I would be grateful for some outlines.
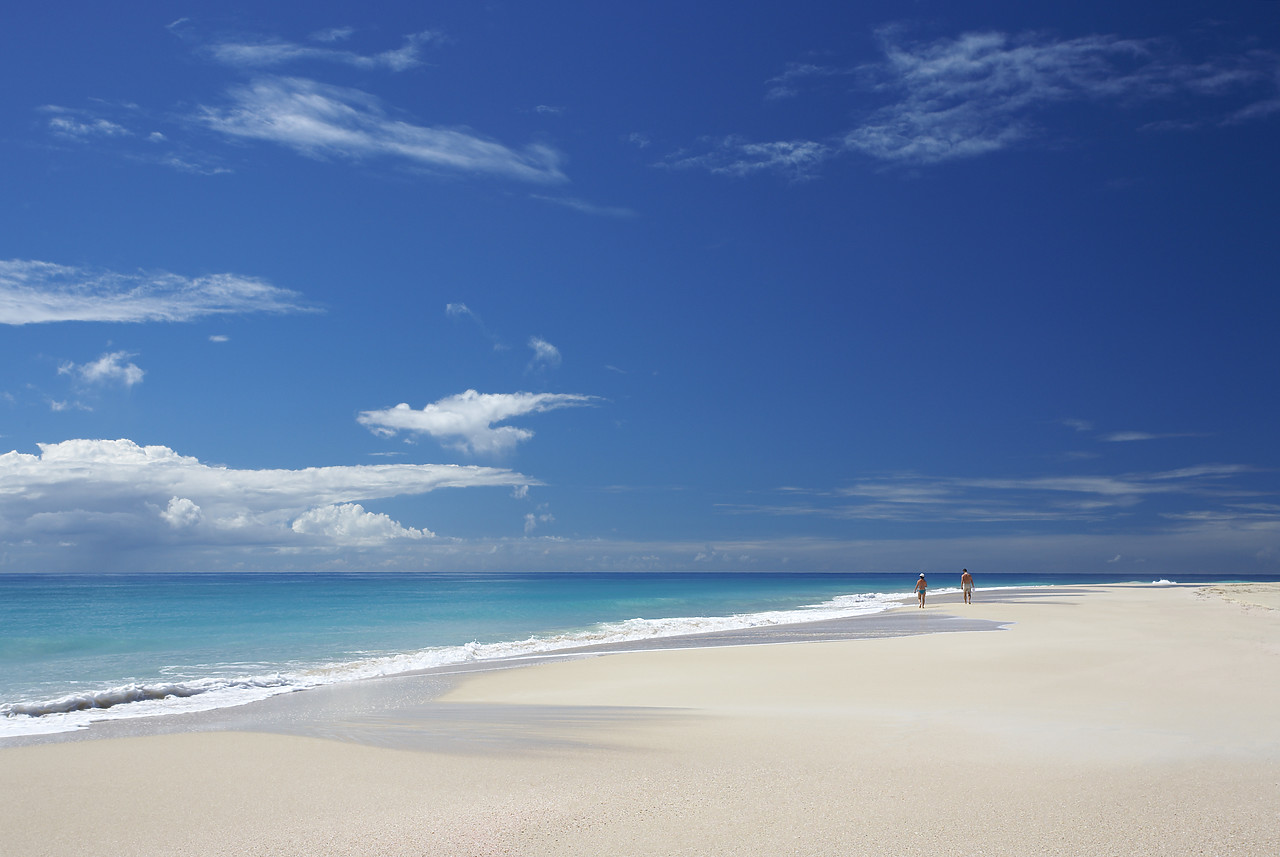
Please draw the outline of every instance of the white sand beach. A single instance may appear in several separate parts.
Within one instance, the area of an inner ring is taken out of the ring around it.
[[[1004,630],[715,648],[630,652],[476,674],[432,705],[557,712],[538,724],[539,740],[408,749],[258,732],[203,732],[0,748],[0,854],[69,855],[101,850],[136,855],[1032,855],[1278,854],[1280,846],[1280,583],[1242,586],[1098,586],[977,592],[971,606],[955,595],[931,596],[926,611],[903,607],[904,625],[934,612],[1009,623]],[[408,714],[386,728],[410,733],[416,725]]]

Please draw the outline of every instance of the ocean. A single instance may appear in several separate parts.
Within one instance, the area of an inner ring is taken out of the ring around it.
[[[0,574],[0,738],[84,729],[93,721],[182,713],[234,706],[312,687],[456,664],[538,654],[589,644],[644,640],[693,633],[795,623],[881,612],[913,598],[914,574],[694,573],[486,573],[314,573],[90,574]],[[1154,581],[1119,575],[1001,575],[978,577],[978,587]],[[957,576],[931,579],[931,592],[958,584]],[[1179,583],[1218,582],[1223,576],[1180,576]]]

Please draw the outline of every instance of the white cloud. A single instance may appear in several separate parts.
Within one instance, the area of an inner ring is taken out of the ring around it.
[[[1196,433],[1154,433],[1138,431],[1121,431],[1103,435],[1100,439],[1105,442],[1123,443],[1175,438],[1198,437],[1203,436]]]
[[[897,100],[872,114],[867,122],[844,136],[847,147],[881,159],[928,163],[972,156],[1007,147],[1034,135],[1033,111],[1052,103],[1154,94],[1148,87],[1158,76],[1136,72],[1150,62],[1151,43],[1101,35],[1057,41],[1032,35],[1013,36],[996,32],[973,33],[923,44],[900,42],[894,29],[881,32],[885,61],[866,68],[879,90],[899,96]]]
[[[392,157],[423,167],[467,173],[493,174],[516,180],[543,183],[563,182],[558,151],[536,143],[519,150],[483,138],[465,129],[421,126],[388,116],[378,98],[361,91],[294,77],[264,77],[230,91],[231,106],[223,108],[203,108],[200,118],[208,127],[228,136],[273,142],[312,157],[339,157],[343,158]]]
[[[767,82],[766,99],[797,97],[806,85],[823,78],[850,76],[860,82],[862,91],[885,97],[888,102],[867,111],[858,125],[820,138],[754,142],[734,135],[709,142],[702,154],[680,153],[663,161],[667,166],[703,168],[716,173],[741,176],[770,170],[796,179],[810,176],[828,160],[854,152],[894,164],[930,164],[975,157],[1047,137],[1048,108],[1071,103],[1130,105],[1183,96],[1212,99],[1248,100],[1248,106],[1227,111],[1214,123],[1225,124],[1263,118],[1280,110],[1280,55],[1260,50],[1196,61],[1186,60],[1172,43],[1155,39],[1126,39],[1111,35],[1091,35],[1066,40],[1035,33],[974,32],[927,42],[909,42],[900,27],[888,27],[879,32],[882,59],[850,69],[795,63]],[[1179,119],[1156,126],[1194,128],[1204,123]]]
[[[281,313],[307,311],[298,293],[276,287],[260,279],[230,274],[219,274],[190,278],[166,272],[124,274],[107,271],[96,271],[33,260],[0,260],[0,324],[20,325],[50,322],[81,321],[106,322],[188,321],[202,316],[260,312]]]
[[[740,177],[764,171],[777,172],[795,179],[801,179],[811,176],[819,166],[840,153],[840,147],[816,141],[799,140],[755,143],[738,136],[730,136],[714,144],[709,152],[698,155],[682,155],[665,160],[665,165],[677,168],[700,167],[713,173]]]
[[[463,393],[442,399],[417,411],[404,402],[390,409],[366,411],[359,414],[358,421],[376,434],[389,437],[401,432],[431,436],[447,446],[472,454],[494,455],[508,453],[520,443],[532,437],[534,432],[527,429],[496,424],[516,417],[568,407],[591,404],[597,397],[573,394],[531,393],[496,394],[481,394],[472,389]]]
[[[621,218],[628,218],[636,216],[636,211],[625,207],[599,205],[579,198],[536,194],[531,194],[532,198],[568,208],[588,215]]]
[[[1118,514],[1131,515],[1143,502],[1154,497],[1236,497],[1249,493],[1229,483],[1229,479],[1254,472],[1246,465],[1203,465],[1167,471],[1113,475],[1022,477],[1018,478],[960,478],[928,477],[911,474],[857,482],[837,490],[822,492],[782,491],[786,501],[767,505],[722,505],[722,512],[859,520],[927,522],[934,524],[963,523],[1020,523],[1107,520]]]
[[[172,527],[178,529],[194,526],[200,523],[202,516],[200,507],[187,498],[180,498],[175,496],[171,498],[165,510],[160,513],[160,517]]]
[[[558,367],[562,361],[561,352],[553,345],[540,337],[534,336],[528,340],[528,346],[534,351],[531,369],[543,366],[552,367]]]
[[[380,545],[395,539],[416,539],[433,538],[434,534],[429,531],[403,526],[384,514],[366,512],[361,505],[353,503],[320,507],[309,510],[292,522],[291,529],[296,533],[322,537],[336,544],[348,546],[361,546]]]
[[[555,517],[544,507],[539,507],[539,511],[535,513],[527,513],[524,517],[524,522],[523,531],[526,536],[532,534],[540,524],[550,523],[555,521]]]
[[[354,33],[353,27],[331,27],[311,34],[310,40],[325,43],[329,43],[348,40]]]
[[[790,63],[783,73],[767,81],[766,99],[775,100],[795,97],[800,94],[800,83],[816,79],[849,76],[855,72],[851,69],[818,65],[811,63]]]
[[[449,317],[456,320],[461,319],[470,319],[493,347],[495,351],[503,351],[508,348],[497,336],[488,330],[478,313],[472,310],[464,303],[447,303],[446,312]]]
[[[121,125],[103,118],[90,116],[80,111],[49,105],[42,108],[44,112],[53,113],[48,122],[48,130],[58,137],[82,141],[94,138],[133,137],[133,132]]]
[[[341,544],[369,544],[380,539],[418,539],[430,536],[429,531],[403,527],[385,516],[364,512],[357,501],[423,494],[443,488],[478,487],[512,487],[539,483],[507,469],[467,466],[419,464],[317,467],[294,470],[240,470],[206,464],[162,446],[141,446],[129,440],[79,440],[39,445],[39,456],[12,451],[0,456],[0,530],[6,542],[57,537],[109,543],[129,539],[145,544],[176,538],[197,539],[203,544],[289,546],[301,535],[326,538]]]
[[[308,60],[334,62],[366,69],[384,68],[393,71],[403,71],[421,64],[420,53],[425,46],[442,40],[442,36],[432,30],[406,36],[404,45],[400,48],[371,55],[362,55],[354,52],[327,47],[308,46],[277,39],[261,39],[253,41],[222,42],[211,45],[207,51],[219,62],[241,68],[267,67]],[[344,40],[353,33],[349,28],[335,28],[315,34],[314,40],[328,44]]]
[[[142,382],[145,372],[132,362],[124,363],[134,355],[124,351],[105,353],[97,360],[91,363],[80,365],[68,362],[61,365],[58,370],[59,374],[71,375],[86,384],[99,385],[111,383],[118,383],[130,387]]]

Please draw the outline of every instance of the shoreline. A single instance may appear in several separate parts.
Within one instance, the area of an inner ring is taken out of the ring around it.
[[[966,617],[960,588],[939,588],[928,596],[926,610],[917,610],[914,593],[903,593],[899,606],[879,612],[836,618],[583,645],[539,653],[507,656],[319,685],[240,704],[204,710],[105,719],[71,730],[0,737],[0,753],[9,748],[47,744],[133,738],[194,732],[262,731],[306,737],[330,737],[385,746],[385,736],[370,735],[366,730],[335,727],[332,722],[394,717],[399,706],[411,710],[411,718],[432,721],[435,701],[469,678],[493,671],[522,669],[554,662],[634,652],[841,641],[1008,629],[1009,622]],[[1223,599],[1249,605],[1241,590],[1280,593],[1280,584],[1232,583],[1211,586],[1157,581],[1149,583],[1066,584],[1046,586],[997,586],[975,589],[977,601],[986,604],[1069,596],[1093,587],[1146,589],[1169,587],[1216,592]],[[1274,606],[1280,610],[1280,594],[1273,594]]]
[[[13,704],[0,706],[0,748],[49,739],[41,736],[74,735],[79,737],[181,731],[173,724],[151,731],[147,725],[168,716],[198,723],[202,714],[218,720],[220,712],[255,705],[299,692],[309,693],[366,681],[421,674],[440,675],[534,663],[544,659],[588,653],[688,646],[751,644],[766,634],[768,641],[842,639],[920,631],[920,619],[903,621],[901,611],[914,604],[913,594],[869,589],[801,607],[754,613],[607,621],[575,630],[530,636],[389,652],[345,661],[316,662],[311,666],[282,664],[275,668],[264,662],[259,671],[234,678],[224,669],[215,669],[204,676],[179,667],[185,678],[147,677],[126,678],[104,683],[82,682],[42,696],[15,697]],[[1076,581],[1055,584],[999,583],[980,590],[985,598],[999,598],[998,592],[1092,584]],[[960,602],[958,588],[935,587],[929,605]],[[945,627],[930,627],[925,630],[966,630],[956,621]],[[1107,581],[1122,585],[1144,585],[1141,581]],[[5,716],[10,710],[39,716]],[[1169,585],[1169,581],[1152,581],[1152,585]],[[140,721],[118,726],[115,721]]]
[[[496,670],[522,669],[561,660],[606,656],[625,652],[866,639],[940,633],[999,630],[1001,623],[967,618],[938,610],[933,602],[925,612],[908,611],[907,594],[899,606],[880,612],[837,618],[584,645],[533,654],[508,656],[352,680],[302,689],[237,705],[201,711],[106,719],[73,730],[0,737],[0,754],[7,748],[55,743],[105,740],[196,732],[263,730],[301,736],[330,736],[347,733],[332,726],[332,720],[360,718],[362,712],[373,712],[378,718],[387,718],[401,705],[413,709],[413,717],[429,719],[428,710],[434,700],[468,677]],[[999,587],[989,590],[992,598],[1001,599],[1000,592],[1011,593],[1047,587]],[[943,603],[960,604],[959,590],[940,594]],[[383,743],[372,737],[370,743]]]
[[[1257,591],[1195,586],[1080,586],[980,592],[970,607],[931,597],[923,614],[958,614],[1004,626],[998,633],[932,633],[757,645],[656,649],[546,660],[538,665],[457,675],[426,703],[412,687],[432,677],[408,677],[398,704],[379,710],[335,707],[325,736],[237,730],[56,742],[0,749],[7,773],[0,794],[16,823],[0,829],[0,852],[67,854],[86,841],[122,841],[143,857],[206,853],[389,855],[660,855],[1027,854],[1278,853],[1280,835],[1280,609],[1280,584],[1251,584]],[[915,618],[913,605],[890,614]]]

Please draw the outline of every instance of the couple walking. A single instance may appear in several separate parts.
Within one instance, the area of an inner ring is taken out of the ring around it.
[[[961,583],[964,601],[966,604],[971,603],[971,597],[973,589],[973,577],[966,569],[962,569]],[[920,573],[915,588],[918,599],[918,607],[924,608],[927,588],[928,584],[924,573]]]

